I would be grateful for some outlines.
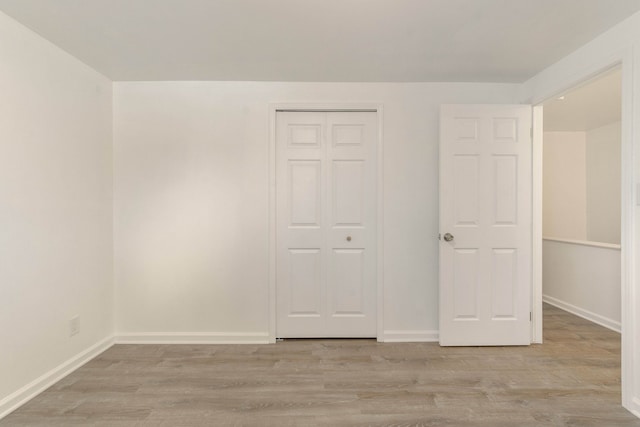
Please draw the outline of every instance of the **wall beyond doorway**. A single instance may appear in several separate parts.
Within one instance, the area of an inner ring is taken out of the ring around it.
[[[600,77],[544,104],[545,123],[552,131],[544,132],[543,247],[543,297],[545,301],[619,332],[621,328],[621,260],[620,256],[621,200],[621,71],[614,69]]]

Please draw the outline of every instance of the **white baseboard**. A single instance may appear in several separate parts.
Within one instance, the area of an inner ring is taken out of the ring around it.
[[[393,342],[439,342],[439,331],[435,330],[385,330],[381,341],[390,343]]]
[[[85,350],[16,391],[0,401],[0,419],[12,412],[51,386],[109,348],[114,344],[114,337],[108,337]]]
[[[627,408],[629,411],[637,417],[640,418],[640,398],[636,397],[634,397],[632,401],[633,408]]]
[[[547,303],[554,306],[578,316],[604,327],[619,333],[621,333],[621,323],[600,315],[558,299],[547,295],[543,295],[543,302]]]
[[[180,332],[176,333],[170,332],[150,332],[148,333],[121,333],[117,334],[115,340],[116,344],[266,344],[270,343],[269,332],[228,333],[224,332]]]

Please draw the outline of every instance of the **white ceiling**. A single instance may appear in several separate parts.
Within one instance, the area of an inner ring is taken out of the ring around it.
[[[586,131],[604,126],[621,120],[622,95],[621,86],[622,71],[618,68],[564,94],[562,99],[556,98],[548,101],[543,104],[544,117],[543,122],[545,131]]]
[[[0,0],[1,10],[114,80],[247,80],[270,81],[452,81],[522,82],[640,9],[640,0]]]

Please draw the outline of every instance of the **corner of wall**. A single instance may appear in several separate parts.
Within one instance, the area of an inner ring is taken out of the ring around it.
[[[88,362],[110,348],[114,343],[114,337],[108,337],[85,350],[32,381],[8,396],[0,400],[0,420],[48,388]]]

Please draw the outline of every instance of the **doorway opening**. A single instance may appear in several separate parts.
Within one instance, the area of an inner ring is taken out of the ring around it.
[[[621,162],[622,76],[621,67],[616,67],[581,85],[543,103],[543,225],[542,229],[543,297],[544,302],[617,332],[621,332]]]
[[[621,332],[619,336],[621,351],[621,386],[623,406],[632,411],[637,407],[637,402],[634,398],[636,379],[636,327],[635,286],[634,208],[637,194],[634,173],[634,139],[635,131],[633,109],[633,96],[634,80],[632,51],[624,50],[603,60],[584,67],[580,73],[563,77],[550,84],[531,99],[533,105],[533,231],[533,267],[532,343],[543,343],[543,268],[542,233],[543,225],[542,215],[543,159],[543,117],[544,103],[551,100],[567,94],[574,88],[579,88],[604,76],[617,68],[621,68],[621,97],[619,103],[621,107],[621,162],[620,185],[621,196],[620,257],[620,274]]]

